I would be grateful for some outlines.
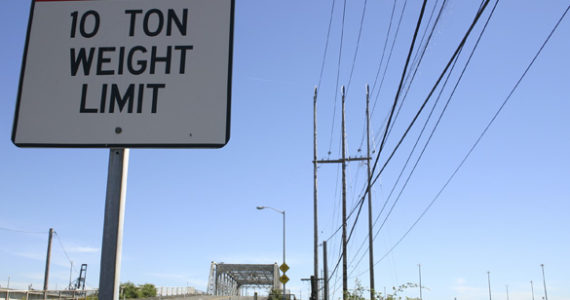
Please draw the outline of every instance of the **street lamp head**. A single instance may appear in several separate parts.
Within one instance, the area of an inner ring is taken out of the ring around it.
[[[256,208],[259,210],[261,210],[265,208],[264,206],[257,206]]]

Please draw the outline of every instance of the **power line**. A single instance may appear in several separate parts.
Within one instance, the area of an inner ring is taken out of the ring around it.
[[[455,60],[457,56],[461,50],[472,30],[479,19],[485,8],[488,4],[490,0],[486,0],[477,13],[473,21],[468,30],[449,61],[431,90],[426,99],[418,111],[389,157],[375,178],[370,184],[370,186],[374,185],[379,178],[386,166],[397,150],[413,125],[423,110],[435,90],[439,85],[443,77],[447,72],[451,65]],[[368,192],[368,188],[360,200],[360,206],[362,206],[365,198]],[[379,151],[374,164],[373,172],[377,165],[379,159],[379,155],[381,151]],[[389,121],[386,127],[385,134],[389,128],[388,126],[390,123]],[[397,98],[398,94],[397,92],[395,100],[395,105],[397,102]],[[402,77],[403,81],[405,74],[405,68]],[[392,114],[394,110],[394,105],[391,113]],[[419,23],[416,29],[418,29],[420,24]],[[425,1],[423,8],[425,8]],[[415,36],[417,35],[417,31],[416,32]],[[358,215],[356,219],[358,219]]]
[[[444,0],[442,5],[430,32],[427,42],[420,47],[421,51],[416,52],[412,65],[414,69],[412,76],[410,81],[408,83],[409,75],[406,77],[405,84],[407,86],[406,91],[402,100],[399,105],[398,109],[394,118],[397,119],[409,92],[412,83],[418,70],[425,53],[435,31],[435,29],[439,21],[444,8],[446,7],[447,0]],[[430,22],[428,20],[428,26],[424,32],[424,37],[422,37],[422,41],[419,43],[422,45],[425,34],[428,30]],[[388,131],[388,136],[390,136],[393,128]],[[418,57],[418,53],[422,53],[419,58],[419,61],[417,61]],[[432,13],[432,15],[435,10],[436,4]],[[384,127],[382,125],[382,130]],[[430,18],[431,21],[431,15]],[[374,112],[374,106],[373,109]]]
[[[446,6],[447,0],[444,0],[432,27],[426,43],[421,46],[420,47],[420,51],[416,52],[412,66],[415,65],[413,73],[408,73],[406,80],[405,80],[407,87],[401,102],[400,103],[398,109],[394,118],[396,120],[399,116],[401,110],[409,92],[413,82],[415,78],[420,65],[423,60],[425,53],[431,41],[436,28],[438,24],[443,11]],[[429,25],[434,12],[437,5],[437,2],[430,17],[430,21],[428,21],[428,25],[420,43],[420,45],[422,45],[425,36],[429,29]],[[393,128],[388,132],[389,136]],[[409,75],[411,74],[411,78]]]
[[[357,197],[360,199],[347,215],[347,221],[350,220],[350,219],[352,216],[363,200],[362,199],[367,195],[362,195],[362,194],[366,188],[364,188],[364,190],[360,193],[362,196]],[[327,242],[335,236],[342,228],[342,226],[340,226],[328,237],[330,238],[325,239]],[[338,173],[337,176],[338,178]],[[338,185],[337,188],[338,190]]]
[[[387,137],[387,133],[389,129],[392,122],[392,118],[396,107],[398,102],[403,83],[407,70],[410,59],[412,54],[423,16],[427,4],[427,0],[424,0],[421,8],[420,15],[418,19],[412,40],[403,70],[399,85],[397,90],[389,117],[387,122],[378,153],[377,154],[372,170],[370,174],[374,174],[378,163],[380,155],[383,149]],[[369,178],[368,186],[372,185]],[[363,201],[361,201],[362,206]]]
[[[412,62],[412,66],[416,66],[414,70],[417,70],[417,66],[419,66],[422,57],[430,42],[434,32],[434,30],[437,26],[443,10],[445,8],[447,0],[443,0],[443,2],[441,6],[435,21],[430,30],[429,28],[437,7],[440,1],[437,0],[430,15],[430,17],[426,26],[426,30],[424,32],[420,41],[420,50],[422,51],[417,51]],[[424,42],[425,38],[428,32],[429,31],[430,33],[425,44]],[[422,53],[422,55],[419,54]],[[408,77],[406,80],[407,81]]]
[[[570,6],[568,6],[535,55],[523,73],[501,105],[490,120],[465,156],[439,191],[429,204],[401,238],[398,241],[386,254],[375,263],[375,265],[380,262],[395,249],[419,222],[425,215],[437,200],[473,152],[496,119],[510,99],[544,48],[570,9]]]
[[[0,231],[1,230],[7,231],[20,233],[35,234],[45,234],[44,232],[34,231],[27,231],[18,229],[14,229],[5,227],[0,227]]]
[[[387,30],[381,57],[378,68],[375,78],[375,80],[373,84],[372,91],[374,91],[379,75],[384,58],[386,49],[388,42],[393,21],[394,14],[395,12],[396,0],[394,0],[392,4],[392,8]]]
[[[371,111],[371,115],[373,115],[376,107],[377,102],[379,98],[380,92],[384,82],[388,67],[390,63],[393,51],[398,35],[400,27],[403,17],[407,3],[407,0],[406,0],[403,5],[402,9],[398,23],[395,33],[394,39],[392,43],[391,48],[389,52],[388,59],[379,85],[377,90],[375,100],[372,107]],[[376,78],[374,83],[373,86],[371,94],[373,95],[374,93],[374,89],[375,89],[378,76],[380,70],[378,70]]]
[[[362,11],[361,16],[360,25],[357,38],[357,41],[353,58],[352,65],[346,89],[346,94],[348,94],[350,87],[356,62],[360,44],[362,31],[366,13],[367,4],[368,0],[364,0],[363,8]]]
[[[72,263],[72,261],[69,256],[64,246],[58,233],[54,231],[54,232],[61,247],[63,251],[65,256],[70,263]]]
[[[377,181],[385,168],[401,144],[411,128],[423,110],[425,106],[433,94],[433,93],[439,84],[444,75],[446,74],[452,62],[454,61],[461,50],[472,30],[483,12],[485,8],[488,4],[489,0],[486,0],[480,8],[474,19],[472,23],[456,50],[449,61],[431,90],[426,99],[413,119],[396,146],[379,172],[370,185],[371,187]],[[361,200],[361,205],[362,205],[366,192]],[[376,160],[375,166],[377,162]]]
[[[416,26],[410,47],[407,59],[403,69],[402,76],[399,89],[396,94],[390,117],[387,124],[386,129],[387,130],[390,124],[391,118],[397,104],[398,97],[401,90],[401,87],[410,59],[421,23],[427,2],[427,0],[424,0]],[[355,227],[358,221],[362,207],[363,202],[361,199],[359,207],[358,212],[350,232],[347,242],[349,241],[352,236]],[[372,174],[377,166],[377,163],[385,141],[385,131],[383,138],[380,148],[377,155],[376,161],[372,170]],[[340,263],[340,258],[332,272],[333,275],[336,271]],[[341,259],[343,254],[345,253],[341,253]]]
[[[395,10],[396,0],[394,0],[392,6],[392,8],[385,39],[381,57],[378,68],[372,88],[372,93],[373,95],[374,91],[379,75],[381,68],[385,55],[386,49],[388,42],[392,25]],[[363,133],[367,130],[363,130],[363,131],[359,148],[363,148],[362,147],[364,140],[365,134]]]
[[[376,182],[405,138],[414,124],[417,119],[423,110],[439,84],[450,67],[453,61],[458,54],[461,49],[464,45],[467,39],[489,2],[489,0],[486,0],[483,7],[478,12],[469,28],[465,34],[462,40],[456,49],[454,53],[450,59],[429,93],[422,105],[414,117],[392,152],[375,177],[371,184],[372,185]]]
[[[394,184],[374,222],[374,227],[381,216],[390,200],[392,195],[401,179],[404,173],[407,166],[410,161],[421,138],[428,124],[431,117],[435,110],[447,83],[453,71],[458,60],[458,58],[456,58],[452,67],[449,72],[437,98],[429,114],[426,119],[424,124],[409,155],[396,180]],[[379,232],[383,227],[389,216],[392,212],[400,197],[399,197],[407,184],[407,180],[406,183],[400,192],[396,200],[393,204],[386,217],[374,236],[375,238]],[[364,241],[354,257],[358,256],[358,255],[365,244],[366,240]],[[360,258],[354,268],[359,265],[364,257],[365,252]],[[415,165],[408,177],[408,181],[415,169]],[[417,167],[417,161],[416,164]]]
[[[336,92],[336,88],[338,87],[340,74],[341,62],[342,56],[342,52],[344,37],[345,18],[346,12],[346,0],[344,0],[342,19],[341,34],[337,67],[337,72],[335,88],[335,94],[333,111],[333,115],[331,129],[331,134],[329,146],[329,154],[331,152],[335,121],[336,113],[337,100],[338,96],[338,92]]]
[[[448,69],[451,62],[455,61],[459,52],[462,48],[464,44],[467,37],[470,33],[481,14],[488,3],[488,1],[483,4],[479,11],[472,24],[465,36],[460,45],[452,57],[452,58],[440,76],[431,92],[426,100],[420,109],[420,110],[410,125],[396,148],[392,153],[390,157],[391,158],[396,150],[411,127],[425,106],[425,105],[433,93],[435,89],[439,84],[444,74],[446,74]],[[358,214],[353,225],[351,232],[353,231],[355,226],[358,219],[359,214]],[[385,164],[380,172],[372,184],[374,184],[378,178],[383,169],[385,168],[386,164]],[[361,207],[366,194],[366,192],[362,198],[361,197],[360,203]],[[375,167],[378,160],[378,155],[376,160]],[[338,266],[337,262],[337,266],[333,272],[334,273]],[[387,128],[388,130],[388,125]]]
[[[486,29],[491,19],[498,4],[498,1],[497,1],[489,15],[470,54],[450,95],[447,100],[445,105],[440,114],[426,142],[409,174],[393,204],[377,232],[376,235],[380,232],[399,200],[408,183],[432,138],[442,118],[445,113],[450,102],[473,56]],[[412,152],[408,158],[405,165],[407,165],[412,155],[427,124],[427,120],[413,148]],[[391,198],[392,192],[393,192],[403,173],[404,169],[402,171],[388,198]],[[450,74],[452,73],[455,63],[454,64],[443,86],[445,87]],[[440,98],[441,92],[436,100],[436,105]],[[381,213],[378,216],[379,219]],[[433,111],[432,109],[430,116]]]
[[[325,45],[323,56],[320,73],[319,77],[318,86],[320,88],[324,71],[325,63],[328,50],[328,46],[329,42],[331,29],[332,25],[333,14],[336,0],[332,0],[330,16]]]
[[[437,6],[438,0],[436,3],[428,20],[428,22],[420,43],[420,50],[416,52],[412,63],[412,67],[414,70],[412,77],[408,84],[410,73],[407,74],[403,85],[408,87],[407,88],[403,98],[399,105],[396,113],[394,118],[394,122],[398,117],[401,109],[406,98],[414,78],[417,72],[429,43],[431,40],[435,29],[438,23],[443,10],[446,4],[447,0],[444,0],[442,5],[430,32],[427,42],[424,44],[422,44],[429,29],[433,15]],[[375,98],[375,101],[373,105],[371,114],[373,114],[379,97],[380,90],[382,87],[387,70],[388,65],[386,65],[382,78],[379,89]],[[392,51],[395,44],[396,38],[395,38],[392,44],[392,48],[388,60],[388,64],[389,64]],[[380,69],[379,67],[376,79],[373,86],[373,94],[374,90],[379,73]],[[364,140],[364,134],[361,139],[361,147]],[[378,134],[383,130],[385,125],[383,125],[379,131]],[[392,128],[388,132],[388,137],[393,129]],[[418,63],[418,54],[421,53],[420,57]],[[396,32],[396,37],[399,30],[399,26]],[[402,11],[401,17],[402,19],[404,9]],[[406,3],[404,3],[404,8],[405,8]],[[385,117],[388,118],[388,115]],[[385,122],[381,123],[384,124]]]
[[[447,83],[458,59],[456,58],[453,65],[449,72],[437,98],[435,103],[430,112],[412,149],[387,199],[385,203],[377,217],[374,224],[376,224],[381,215],[394,192],[407,166],[410,161],[417,146],[428,124]],[[386,223],[400,199],[402,194],[406,187],[421,158],[423,154],[423,150],[415,163],[398,195],[386,215],[383,221],[378,229],[374,235],[377,236]],[[429,138],[426,144],[426,147],[429,142]]]

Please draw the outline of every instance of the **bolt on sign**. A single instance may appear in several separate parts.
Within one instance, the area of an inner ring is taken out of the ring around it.
[[[17,102],[12,139],[17,146],[28,147],[187,147],[222,147],[228,142],[230,134],[230,111],[234,0],[34,0],[32,5]]]

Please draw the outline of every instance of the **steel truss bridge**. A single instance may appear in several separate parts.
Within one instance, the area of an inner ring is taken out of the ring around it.
[[[240,296],[243,288],[252,287],[281,289],[281,284],[279,281],[279,269],[277,263],[273,264],[228,264],[211,262],[207,293],[211,295],[224,296]]]

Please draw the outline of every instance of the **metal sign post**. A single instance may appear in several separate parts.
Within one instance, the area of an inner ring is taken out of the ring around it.
[[[99,299],[103,300],[112,299],[119,299],[120,275],[123,227],[128,165],[129,149],[119,149],[110,149],[106,198],[103,235],[102,242],[99,288]]]

